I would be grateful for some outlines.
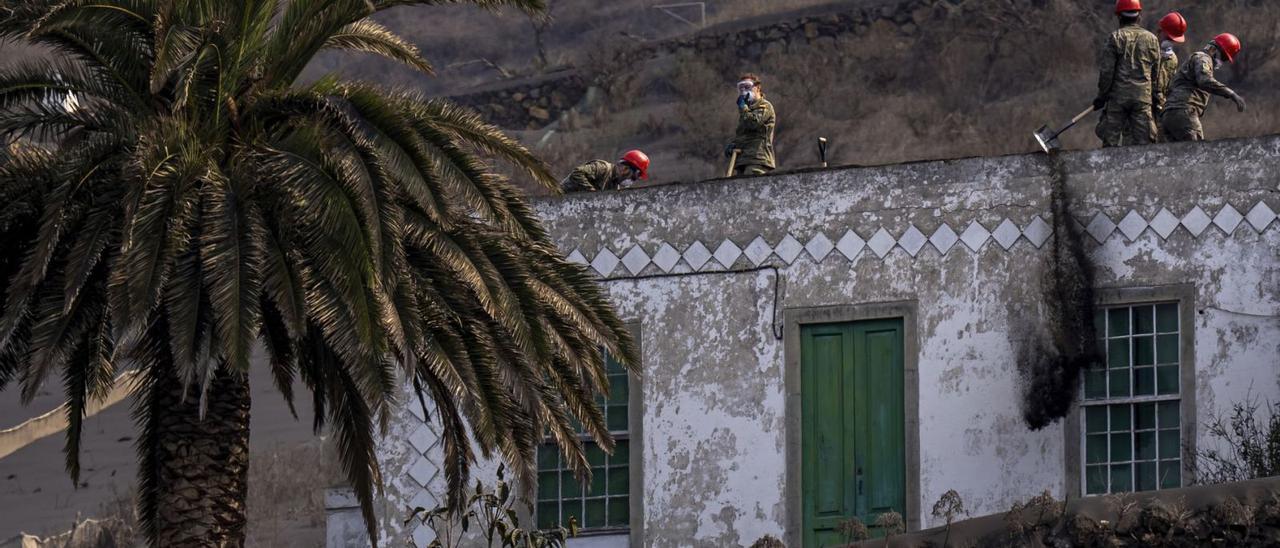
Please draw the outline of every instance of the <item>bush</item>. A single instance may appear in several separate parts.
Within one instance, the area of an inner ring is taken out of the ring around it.
[[[1210,448],[1198,449],[1192,462],[1197,483],[1208,484],[1232,482],[1280,475],[1280,403],[1263,406],[1257,398],[1247,397],[1245,401],[1233,404],[1230,417],[1215,415],[1206,425]]]

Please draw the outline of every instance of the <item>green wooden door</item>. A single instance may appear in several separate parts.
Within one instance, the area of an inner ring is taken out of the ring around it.
[[[905,515],[905,436],[903,391],[903,320],[895,319],[838,324],[806,325],[801,329],[803,528],[803,548],[844,545],[844,538],[838,531],[839,523],[855,515],[870,527],[881,513],[894,510]]]

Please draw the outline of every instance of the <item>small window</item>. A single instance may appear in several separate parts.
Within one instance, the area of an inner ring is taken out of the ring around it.
[[[1181,393],[1181,332],[1177,302],[1104,308],[1096,317],[1098,348],[1104,361],[1085,371],[1083,385],[1082,417],[1083,493],[1091,495],[1176,488],[1182,486]]]
[[[539,446],[536,521],[539,528],[548,529],[560,526],[568,527],[571,517],[576,519],[580,529],[585,533],[626,532],[630,526],[630,480],[629,375],[623,366],[606,354],[606,361],[610,390],[608,397],[600,397],[597,401],[605,415],[605,421],[617,443],[613,455],[608,455],[583,432],[581,436],[593,474],[588,485],[580,484],[563,459],[559,447],[552,441]]]

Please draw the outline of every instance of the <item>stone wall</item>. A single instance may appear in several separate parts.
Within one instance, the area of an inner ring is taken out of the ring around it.
[[[904,0],[873,7],[838,5],[800,11],[793,14],[741,21],[710,28],[684,38],[646,44],[611,52],[618,63],[637,64],[663,57],[686,54],[728,56],[748,65],[758,62],[770,47],[812,43],[848,35],[863,36],[876,26],[906,36],[916,35],[927,20],[961,9],[962,0]],[[571,68],[533,78],[500,82],[488,87],[451,97],[457,103],[475,109],[490,122],[509,129],[540,129],[558,120],[563,113],[578,106],[591,86],[605,83],[596,81],[607,76],[592,75]]]
[[[743,546],[766,534],[785,536],[792,546],[800,529],[791,466],[799,430],[792,411],[802,394],[790,384],[798,350],[780,334],[796,328],[795,314],[852,307],[908,309],[917,344],[906,349],[916,374],[906,379],[917,400],[906,408],[908,434],[908,522],[917,527],[937,524],[926,511],[947,490],[956,489],[973,515],[1000,512],[1047,489],[1059,497],[1072,491],[1072,452],[1078,455],[1080,436],[1062,422],[1031,432],[1023,422],[1016,345],[1041,318],[1040,276],[1052,237],[1047,158],[1041,154],[791,173],[540,199],[535,207],[566,254],[598,274],[624,320],[639,324],[643,371],[641,451],[642,511],[631,515],[643,546]],[[1199,424],[1248,395],[1280,402],[1280,306],[1280,136],[1246,140],[1160,145],[1063,154],[1074,220],[1084,232],[1100,295],[1178,295],[1184,308],[1185,344],[1182,439],[1190,445],[1210,443]],[[384,523],[388,543],[427,539],[421,529],[406,529],[397,511],[436,500],[439,489],[433,428],[412,404],[399,415],[379,449],[387,484]]]
[[[511,82],[502,82],[490,88],[478,90],[467,94],[450,97],[454,102],[478,111],[483,118],[489,122],[508,129],[540,129],[557,120],[566,111],[578,105],[587,94],[589,83],[576,69],[566,69],[543,76]]]

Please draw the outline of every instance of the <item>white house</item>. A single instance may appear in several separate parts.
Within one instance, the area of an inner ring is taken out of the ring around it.
[[[785,539],[789,546],[813,546],[842,518],[898,510],[913,529],[935,524],[927,509],[948,489],[956,489],[973,515],[999,512],[1046,489],[1059,496],[1174,487],[1194,481],[1188,457],[1205,439],[1203,421],[1249,395],[1280,400],[1280,137],[1081,152],[1063,154],[1072,215],[1080,225],[1094,273],[1105,367],[1085,372],[1067,418],[1035,432],[1024,421],[1019,349],[1035,348],[1045,323],[1040,273],[1052,257],[1049,158],[1033,155],[824,170],[540,199],[537,208],[566,254],[594,269],[641,343],[643,378],[632,378],[606,409],[624,450],[598,462],[602,481],[581,487],[556,472],[555,458],[543,459],[535,513],[543,524],[574,514],[588,529],[575,546],[741,547],[768,533]],[[388,487],[379,509],[388,543],[427,542],[429,530],[402,524],[408,506],[433,506],[441,487],[433,429],[408,405],[380,447]],[[353,515],[335,501],[330,534],[338,545]]]

